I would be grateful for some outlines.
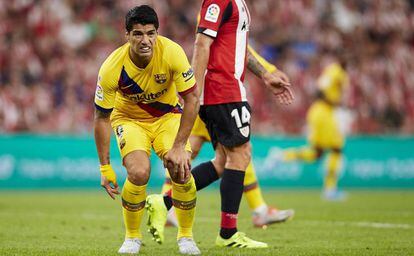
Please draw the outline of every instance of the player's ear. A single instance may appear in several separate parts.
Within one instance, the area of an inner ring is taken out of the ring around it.
[[[125,33],[125,38],[128,42],[129,40],[129,33],[127,30]]]

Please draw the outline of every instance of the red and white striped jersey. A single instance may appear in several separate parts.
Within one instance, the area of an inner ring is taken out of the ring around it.
[[[244,0],[203,0],[198,28],[198,33],[202,33],[215,39],[210,48],[210,53],[207,71],[205,77],[205,83],[201,98],[201,105],[212,105],[226,103],[247,101],[245,89],[243,83],[245,75],[247,46],[249,27],[251,19],[249,11]]]

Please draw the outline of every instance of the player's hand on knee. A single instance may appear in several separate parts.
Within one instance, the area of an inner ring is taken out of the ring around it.
[[[191,169],[191,156],[189,152],[188,152],[183,148],[174,147],[169,151],[168,151],[163,160],[164,162],[164,167],[166,167],[169,171],[172,179],[179,182],[185,182],[189,177]]]
[[[102,165],[100,166],[101,178],[101,185],[112,199],[115,199],[115,194],[119,194],[118,186],[116,178],[116,174],[111,165],[109,164],[107,165]]]

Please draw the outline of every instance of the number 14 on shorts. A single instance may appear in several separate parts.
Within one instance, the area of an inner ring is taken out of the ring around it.
[[[247,106],[243,106],[241,109],[241,113],[239,113],[238,109],[234,109],[231,111],[231,115],[234,119],[236,123],[236,125],[239,129],[240,133],[245,137],[248,137],[250,132],[249,125],[247,124],[250,124],[251,115],[249,111],[246,107]]]

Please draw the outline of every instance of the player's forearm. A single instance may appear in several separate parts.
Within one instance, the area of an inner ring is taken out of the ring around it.
[[[109,153],[110,149],[110,145],[111,127],[110,122],[109,115],[102,114],[102,112],[96,111],[94,121],[94,132],[95,142],[97,150],[100,163],[102,165],[110,164],[110,155]]]
[[[198,88],[196,88],[195,91],[183,97],[184,101],[184,110],[180,122],[179,131],[178,129],[177,135],[174,142],[174,147],[185,147],[189,137],[195,121],[199,111],[199,97]]]
[[[267,72],[271,73],[276,72],[278,71],[277,67],[269,62],[255,51],[249,44],[248,47],[248,53],[255,57],[258,62],[262,65]]]
[[[250,52],[249,50],[247,53],[247,68],[255,75],[260,78],[262,78],[265,73],[267,73],[266,69],[260,63]]]

